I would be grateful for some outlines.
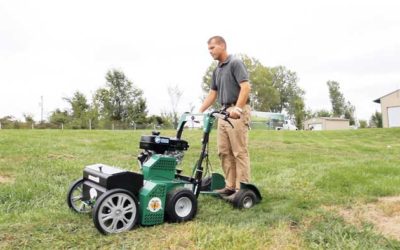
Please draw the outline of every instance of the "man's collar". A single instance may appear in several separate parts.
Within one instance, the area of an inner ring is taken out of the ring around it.
[[[217,65],[220,67],[222,67],[226,64],[230,62],[228,61],[230,61],[232,56],[230,55],[228,55],[227,59],[223,62],[221,64],[221,62]]]

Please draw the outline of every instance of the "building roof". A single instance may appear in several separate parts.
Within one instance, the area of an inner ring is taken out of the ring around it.
[[[342,118],[336,117],[313,117],[315,118],[311,118],[307,120],[318,119],[320,119],[334,121],[349,121],[349,119]]]
[[[380,103],[382,102],[380,100],[385,97],[390,95],[398,91],[400,91],[400,89],[396,90],[379,98],[373,101],[373,102]]]

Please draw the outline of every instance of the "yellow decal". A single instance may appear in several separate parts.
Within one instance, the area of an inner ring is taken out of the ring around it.
[[[162,210],[162,206],[161,199],[157,197],[154,197],[149,201],[147,209],[151,211],[152,212],[158,212],[161,208]]]

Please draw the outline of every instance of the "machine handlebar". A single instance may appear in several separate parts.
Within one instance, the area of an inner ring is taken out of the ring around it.
[[[227,122],[228,122],[229,126],[230,125],[233,129],[234,127],[230,120],[229,119],[230,113],[225,110],[220,110],[216,111],[212,111],[210,115],[216,118],[222,119],[223,120]]]

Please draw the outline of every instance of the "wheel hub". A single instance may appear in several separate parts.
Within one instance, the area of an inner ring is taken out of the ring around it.
[[[177,201],[175,206],[176,214],[181,217],[185,217],[190,214],[190,213],[192,209],[192,203],[189,198],[186,197],[182,197]]]
[[[243,202],[243,207],[246,208],[251,208],[253,205],[253,199],[250,197],[245,197],[244,201]]]
[[[110,233],[122,232],[131,228],[135,221],[137,211],[135,205],[134,201],[129,195],[122,193],[116,193],[112,195],[103,200],[99,208],[99,212],[97,216],[100,226],[105,232]]]

